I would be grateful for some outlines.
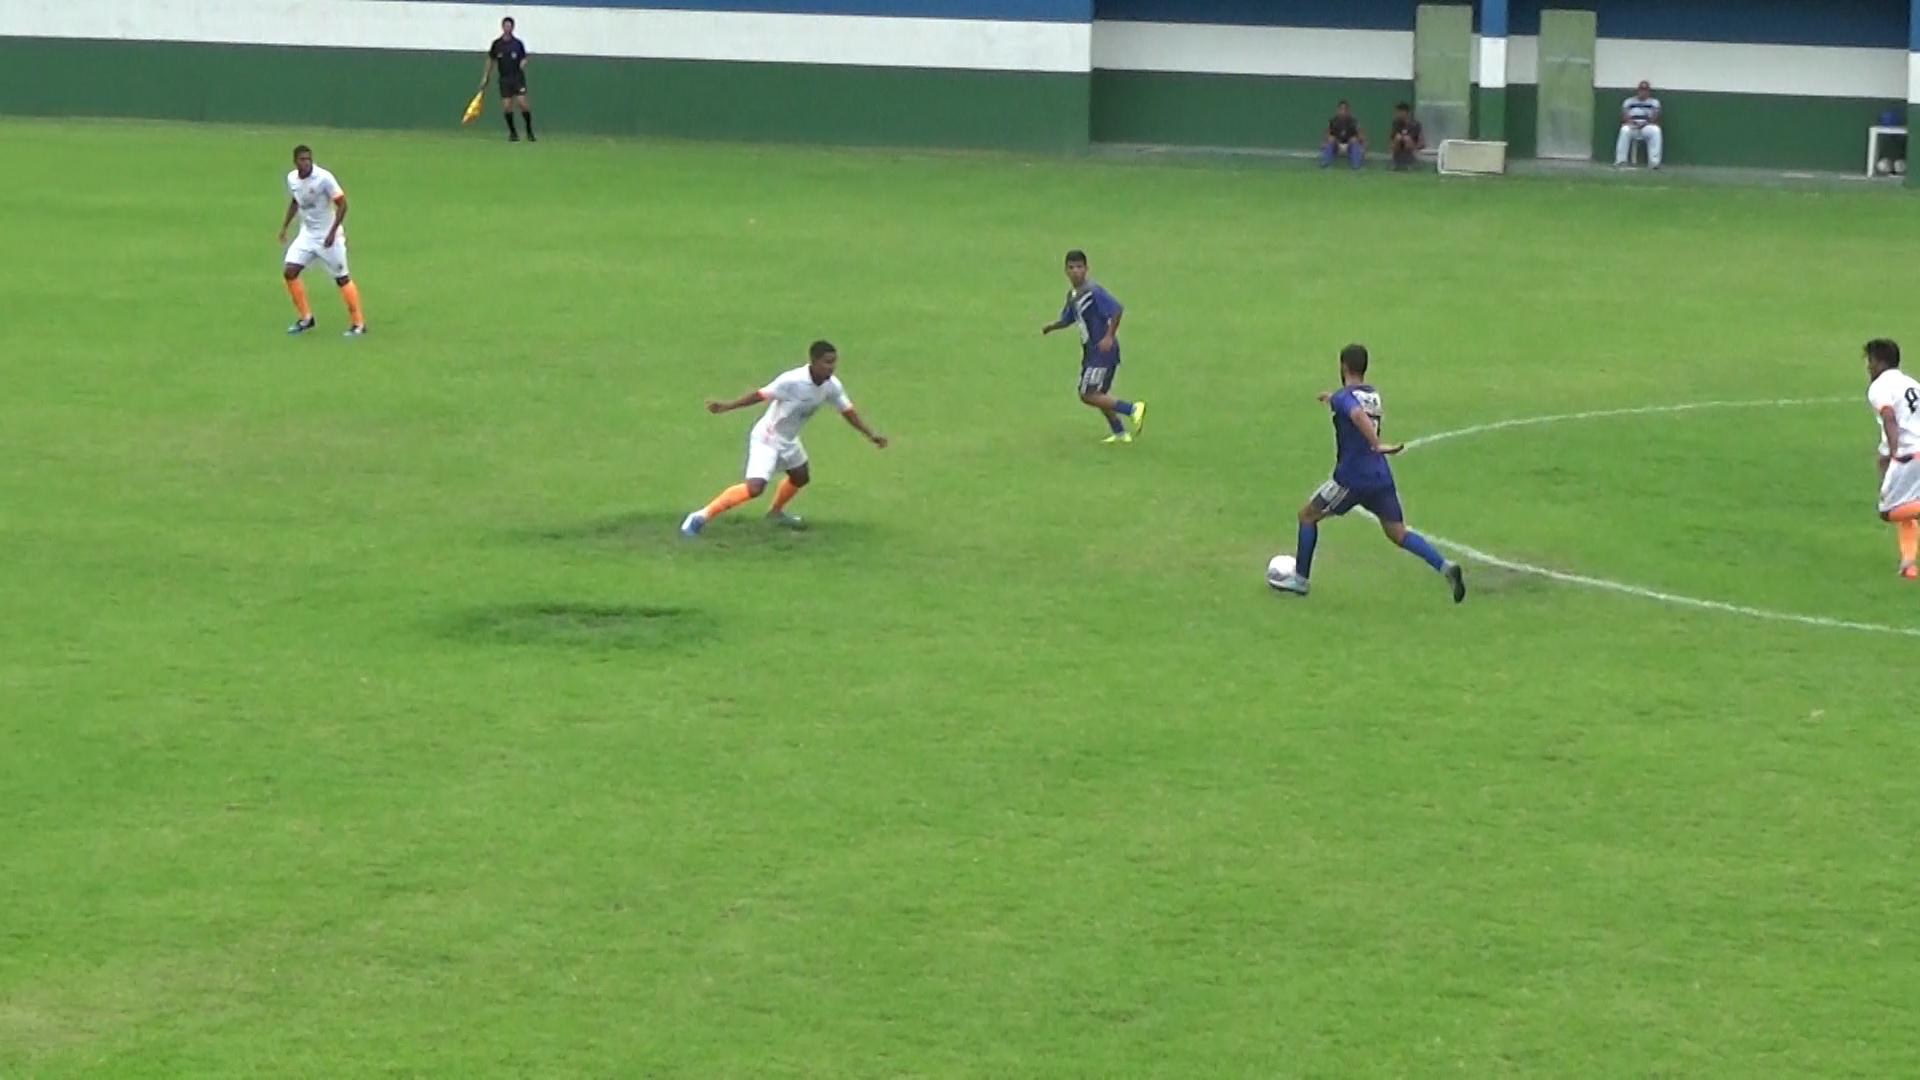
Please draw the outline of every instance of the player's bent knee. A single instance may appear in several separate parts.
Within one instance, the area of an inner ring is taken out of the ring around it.
[[[350,275],[341,275],[335,279],[337,286],[344,288],[352,282]]]
[[[767,480],[755,478],[746,481],[748,492],[750,498],[757,498],[763,493],[767,484]]]
[[[293,264],[286,264],[283,269],[283,275],[285,279],[290,281],[296,279],[300,276],[302,268]]]

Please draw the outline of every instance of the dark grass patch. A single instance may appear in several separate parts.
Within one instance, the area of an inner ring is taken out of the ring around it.
[[[715,630],[711,619],[698,610],[678,607],[557,602],[539,602],[482,608],[457,617],[448,629],[451,637],[478,643],[503,645],[544,646],[642,652],[690,651],[711,638]]]

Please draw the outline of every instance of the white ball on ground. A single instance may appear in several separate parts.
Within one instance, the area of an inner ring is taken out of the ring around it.
[[[1897,175],[1904,175],[1907,170],[1907,163],[1905,159],[1895,159],[1892,166],[1893,172]]]
[[[1270,587],[1277,589],[1281,588],[1281,583],[1293,575],[1296,569],[1296,561],[1293,556],[1283,554],[1274,556],[1268,564],[1266,580]]]
[[[1881,158],[1876,162],[1875,169],[1877,174],[1883,176],[1890,175],[1893,169],[1892,162],[1889,158]]]

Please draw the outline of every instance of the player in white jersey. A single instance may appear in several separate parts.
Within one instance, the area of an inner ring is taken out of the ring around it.
[[[1881,473],[1879,508],[1882,519],[1896,525],[1901,556],[1900,575],[1906,579],[1920,579],[1920,383],[1900,369],[1900,349],[1894,341],[1876,338],[1864,347],[1870,384],[1867,398],[1881,429],[1878,462]]]
[[[287,229],[297,215],[301,221],[301,230],[284,255],[284,277],[299,318],[287,331],[296,335],[316,326],[300,276],[305,267],[318,258],[336,281],[351,317],[346,336],[363,335],[365,327],[358,290],[349,273],[344,223],[349,209],[346,195],[331,172],[314,164],[310,148],[302,144],[294,149],[294,170],[287,175],[287,187],[290,199],[279,235],[280,243],[287,243]]]
[[[887,448],[888,440],[872,431],[858,414],[835,373],[838,359],[835,347],[826,341],[816,341],[809,348],[809,364],[783,372],[767,385],[731,401],[707,400],[708,412],[718,414],[765,402],[768,408],[750,434],[744,482],[727,487],[706,506],[687,515],[681,527],[682,536],[697,536],[711,518],[761,495],[776,470],[786,474],[778,488],[768,517],[781,525],[798,526],[801,520],[785,510],[787,505],[810,481],[809,458],[799,437],[802,427],[824,405],[831,403],[850,424],[878,448]]]

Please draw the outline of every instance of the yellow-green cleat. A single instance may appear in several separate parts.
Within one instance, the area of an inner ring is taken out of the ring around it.
[[[1133,442],[1133,436],[1129,433],[1119,433],[1111,435],[1102,441],[1106,444],[1127,444]]]
[[[1133,434],[1138,434],[1144,429],[1144,419],[1146,404],[1143,400],[1136,400],[1133,404],[1133,411],[1129,417]]]

